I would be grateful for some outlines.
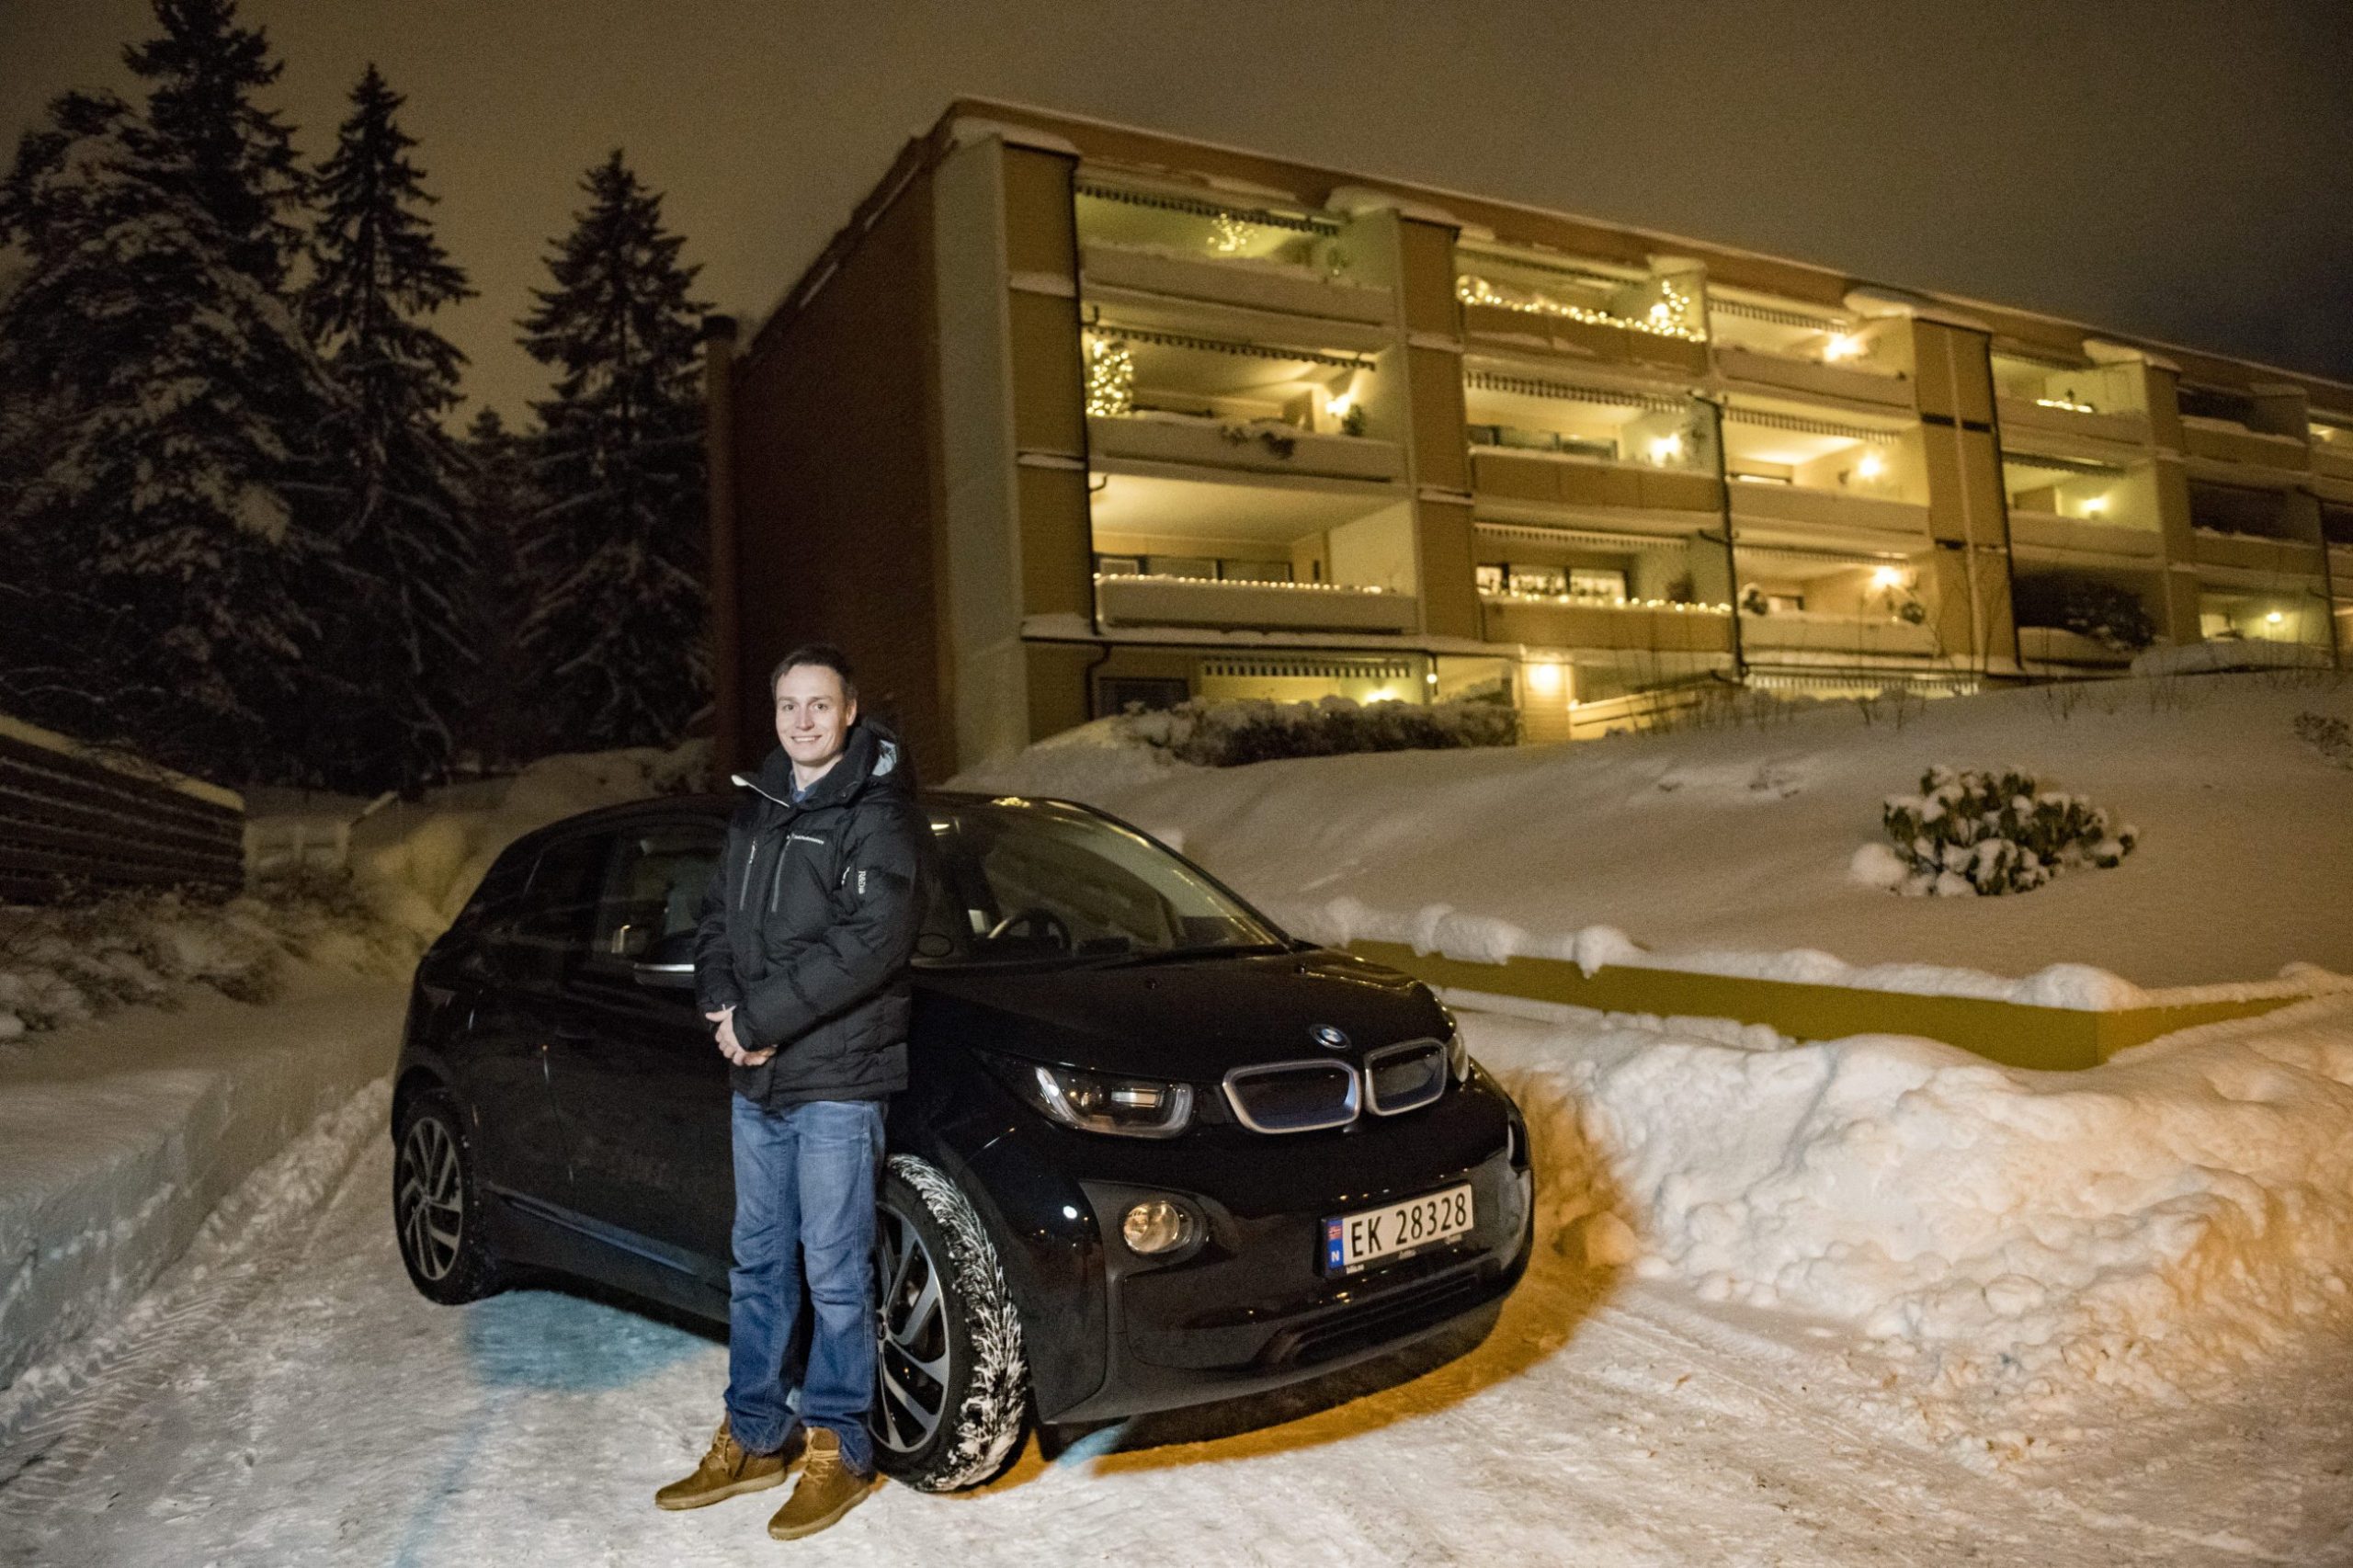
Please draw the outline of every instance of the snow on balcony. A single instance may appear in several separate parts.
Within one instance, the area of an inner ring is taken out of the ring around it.
[[[1392,481],[1404,473],[1402,452],[1394,443],[1369,437],[1314,432],[1275,420],[1235,420],[1152,411],[1125,415],[1093,415],[1087,420],[1090,449],[1095,457],[1369,481]]]
[[[1098,613],[1106,625],[1371,632],[1411,632],[1419,625],[1418,600],[1413,596],[1368,587],[1322,583],[1258,582],[1103,573],[1096,577]]]
[[[2297,470],[2307,467],[2311,459],[2308,444],[2294,437],[2255,431],[2234,420],[2185,414],[2180,418],[2186,449],[2191,456],[2218,461],[2260,465],[2279,469]]]

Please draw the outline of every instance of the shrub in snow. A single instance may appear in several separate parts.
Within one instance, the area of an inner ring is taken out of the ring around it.
[[[1869,845],[1853,858],[1852,870],[1859,880],[1912,895],[1993,895],[2027,891],[2041,885],[2062,869],[2081,865],[2113,868],[2135,846],[2138,835],[2133,826],[2113,824],[2108,812],[2078,796],[2042,789],[2033,778],[2014,768],[1996,771],[1936,767],[1922,776],[1920,794],[1889,796],[1881,818],[1893,853]]]
[[[1472,700],[1422,706],[1392,700],[1361,705],[1345,698],[1329,697],[1317,701],[1279,703],[1263,699],[1222,700],[1190,699],[1165,710],[1131,712],[1113,721],[1120,738],[1197,766],[1228,767],[1277,759],[1386,751],[1509,745],[1518,738],[1516,710],[1503,704]]]
[[[2293,730],[2299,740],[2320,756],[2342,767],[2353,768],[2353,729],[2346,720],[2309,711],[2298,713],[2293,722]]]

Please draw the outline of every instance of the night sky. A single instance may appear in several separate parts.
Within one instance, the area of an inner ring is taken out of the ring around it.
[[[544,381],[512,339],[550,239],[569,226],[580,173],[617,145],[659,190],[712,304],[756,321],[844,219],[904,141],[960,94],[1012,98],[1354,170],[1511,199],[2023,307],[2353,381],[2353,3],[2017,4],[1349,5],[1071,4],[580,0],[244,0],[287,64],[275,99],[312,160],[327,147],[350,85],[371,59],[404,95],[445,242],[483,294],[439,323],[473,360],[471,392],[518,419]],[[130,85],[119,46],[153,31],[144,0],[0,0],[0,120],[13,142],[62,88]]]

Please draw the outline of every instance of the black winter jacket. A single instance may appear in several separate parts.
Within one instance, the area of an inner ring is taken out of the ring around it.
[[[813,1100],[879,1100],[906,1086],[907,969],[921,922],[919,863],[928,828],[913,795],[899,744],[869,721],[854,725],[845,753],[797,807],[790,802],[791,761],[779,746],[753,776],[734,776],[745,795],[730,824],[719,868],[702,905],[696,938],[696,995],[705,1013],[734,1006],[736,1036],[746,1051],[779,1048],[767,1063],[732,1070],[734,1091],[772,1109]]]

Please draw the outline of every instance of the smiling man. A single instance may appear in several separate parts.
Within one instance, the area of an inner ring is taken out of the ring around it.
[[[920,923],[917,858],[924,833],[898,744],[871,722],[860,722],[851,667],[838,648],[814,644],[788,654],[770,676],[779,745],[753,777],[734,776],[744,792],[703,906],[697,935],[696,993],[721,1051],[733,1064],[733,1222],[727,1413],[696,1471],[655,1494],[662,1508],[691,1508],[802,1478],[768,1528],[787,1540],[827,1528],[870,1492],[876,1475],[868,1420],[875,1388],[875,1332],[870,1260],[886,1100],[906,1084],[907,967]],[[812,1320],[805,1368],[790,1365],[805,1278]]]

